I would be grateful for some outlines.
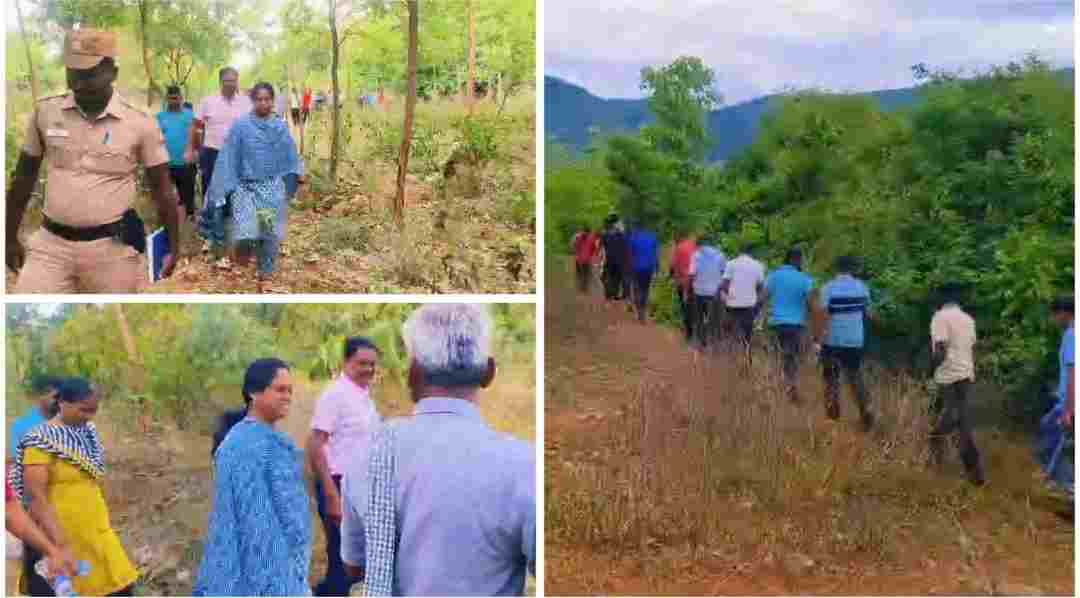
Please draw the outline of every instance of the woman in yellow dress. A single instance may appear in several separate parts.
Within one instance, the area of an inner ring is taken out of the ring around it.
[[[103,448],[91,420],[97,412],[98,398],[89,382],[79,377],[63,380],[58,391],[59,414],[28,432],[18,444],[15,465],[11,470],[10,481],[13,490],[55,545],[71,559],[90,563],[89,575],[72,579],[75,594],[92,596],[131,596],[138,573],[124,552],[116,533],[112,530],[102,488],[105,469]],[[50,583],[34,572],[34,565],[42,556],[34,550],[27,550],[24,557],[23,590],[32,596],[54,596]]]

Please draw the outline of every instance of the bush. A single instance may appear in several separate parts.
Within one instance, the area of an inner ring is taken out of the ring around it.
[[[318,245],[338,250],[366,251],[371,235],[370,231],[363,223],[347,218],[329,218],[320,220],[317,236]]]

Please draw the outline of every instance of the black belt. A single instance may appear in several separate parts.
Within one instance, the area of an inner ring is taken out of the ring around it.
[[[122,221],[117,221],[112,223],[91,227],[82,228],[69,226],[56,222],[45,216],[42,225],[45,230],[68,241],[79,242],[88,242],[105,238],[118,237],[122,231]]]

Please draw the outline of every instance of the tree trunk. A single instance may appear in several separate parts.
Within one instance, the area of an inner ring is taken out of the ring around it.
[[[417,81],[416,75],[417,69],[418,8],[418,0],[407,0],[409,14],[407,68],[408,77],[402,143],[399,154],[397,180],[397,191],[394,203],[394,219],[399,228],[404,227],[405,183],[413,129],[413,120],[416,101]]]
[[[24,21],[21,9],[21,2],[16,0],[15,4],[19,28],[24,44],[28,66],[32,98],[35,105],[38,99],[38,89],[36,72],[34,67],[30,42],[25,29]]]
[[[466,0],[468,37],[467,82],[466,101],[469,113],[472,113],[475,97],[475,67],[476,57],[475,52],[476,48],[475,33],[475,20],[472,0]]]
[[[149,8],[147,3],[153,0],[139,0],[138,5],[140,21],[140,33],[144,68],[146,73],[147,81],[147,107],[151,109],[153,101],[153,91],[155,87],[151,70],[149,50],[147,44],[147,28],[148,14]]]
[[[332,132],[329,177],[331,189],[336,188],[339,156],[340,128],[340,109],[338,101],[339,89],[338,69],[339,65],[339,51],[337,21],[337,0],[328,0],[330,11],[329,18],[330,22],[331,44],[332,55],[331,60],[332,94],[331,98],[332,106]]]

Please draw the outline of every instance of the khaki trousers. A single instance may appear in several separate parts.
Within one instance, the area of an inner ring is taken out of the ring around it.
[[[147,277],[145,257],[133,248],[113,238],[108,238],[85,242],[69,241],[55,235],[44,229],[40,229],[27,241],[27,257],[26,262],[18,277],[14,293],[19,294],[43,293],[60,294],[81,292],[98,293],[137,293],[147,285]]]

